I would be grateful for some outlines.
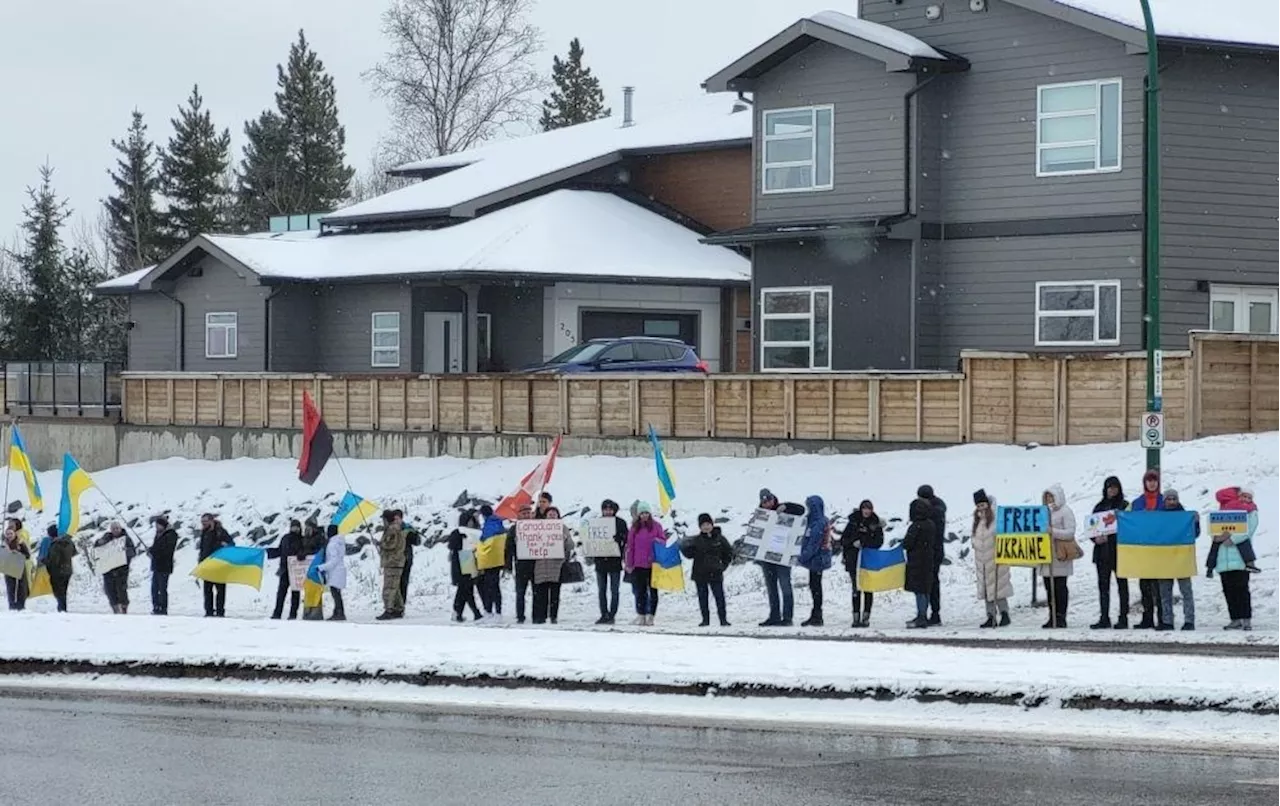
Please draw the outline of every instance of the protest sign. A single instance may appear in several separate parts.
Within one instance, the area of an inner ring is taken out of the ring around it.
[[[1247,533],[1249,528],[1248,519],[1249,512],[1236,510],[1223,510],[1209,513],[1209,533],[1211,537],[1228,536]]]
[[[516,558],[521,560],[564,559],[564,524],[562,520],[545,519],[547,520],[522,520],[516,522]]]
[[[738,553],[748,559],[780,565],[791,566],[797,563],[803,536],[805,515],[793,515],[765,509],[757,509],[748,523]]]
[[[15,579],[23,577],[25,573],[26,557],[19,552],[0,547],[0,574]]]
[[[1092,513],[1086,517],[1083,528],[1084,536],[1096,543],[1105,543],[1109,537],[1116,534],[1117,526],[1117,517],[1114,509],[1102,512]]]
[[[621,556],[621,551],[615,539],[616,527],[616,518],[598,518],[583,521],[581,532],[581,545],[583,556],[591,558],[616,558]]]
[[[1050,517],[1048,508],[1043,506],[1001,506],[997,508],[996,525],[996,561],[997,565],[1022,566],[1037,566],[1050,564],[1053,559],[1052,541],[1049,532]]]
[[[126,553],[125,538],[112,540],[101,546],[94,546],[91,550],[91,561],[93,570],[97,574],[104,574],[126,565],[128,561]]]
[[[289,589],[292,591],[302,591],[307,572],[310,567],[313,557],[308,556],[302,559],[291,557],[287,557],[287,570],[289,577]]]

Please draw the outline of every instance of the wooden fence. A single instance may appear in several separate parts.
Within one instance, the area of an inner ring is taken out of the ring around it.
[[[330,427],[341,430],[425,431],[598,436],[640,436],[652,424],[662,436],[935,443],[968,442],[1074,444],[1136,439],[1138,418],[1145,409],[1145,355],[1134,353],[1094,356],[1040,356],[968,351],[962,357],[962,373],[851,373],[790,375],[570,376],[486,375],[400,376],[156,373],[125,373],[122,418],[128,424],[292,429],[301,427],[301,394],[308,389]],[[1167,438],[1277,429],[1277,338],[1194,334],[1190,351],[1166,352],[1163,361],[1163,399]]]

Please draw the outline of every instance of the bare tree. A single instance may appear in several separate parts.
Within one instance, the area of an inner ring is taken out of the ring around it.
[[[538,114],[534,95],[546,89],[549,81],[532,66],[533,57],[541,50],[541,32],[525,20],[532,0],[394,0],[383,16],[383,31],[390,45],[383,61],[364,74],[377,93],[389,100],[393,129],[385,145],[390,158],[398,163],[464,150],[491,137],[511,124],[528,123]]]
[[[364,170],[358,171],[349,184],[348,203],[353,204],[382,195],[414,183],[414,178],[393,176],[387,171],[404,161],[396,157],[394,153],[384,148],[377,148],[373,154],[368,165]]]

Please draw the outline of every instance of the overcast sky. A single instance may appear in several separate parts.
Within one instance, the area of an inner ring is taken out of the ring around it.
[[[106,173],[114,157],[109,141],[123,137],[134,107],[144,112],[153,141],[164,144],[170,135],[169,120],[197,82],[218,125],[232,129],[234,158],[239,159],[243,122],[272,104],[277,63],[282,62],[301,27],[335,79],[341,118],[347,133],[348,161],[363,171],[387,120],[383,101],[373,97],[360,74],[384,54],[379,17],[388,0],[126,0],[118,4],[91,0],[0,0],[5,7],[0,14],[0,243],[11,242],[40,165],[47,160],[55,169],[55,185],[80,216],[95,217],[110,184]],[[582,39],[587,63],[601,79],[610,105],[620,113],[622,85],[636,85],[636,118],[653,108],[700,93],[700,81],[799,17],[827,7],[853,12],[857,0],[537,0],[532,21],[544,34],[542,66],[549,71],[552,54],[565,52],[572,36]]]

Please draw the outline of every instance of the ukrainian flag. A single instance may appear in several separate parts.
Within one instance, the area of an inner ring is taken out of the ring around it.
[[[1197,573],[1195,551],[1195,525],[1198,515],[1193,511],[1157,510],[1153,511],[1122,511],[1118,513],[1117,534],[1117,577],[1129,579],[1178,579],[1195,577]]]
[[[900,546],[892,549],[861,549],[859,553],[857,581],[858,590],[864,592],[883,592],[901,589],[905,586],[906,572],[906,557],[904,548]]]
[[[660,514],[666,515],[670,511],[672,502],[676,497],[674,476],[670,469],[654,428],[650,424],[649,429],[650,440],[653,447],[658,485],[658,497]]]
[[[651,568],[651,580],[650,585],[652,589],[677,592],[684,590],[684,580],[681,555],[678,538],[669,545],[663,542],[654,542],[653,547],[653,560]]]
[[[83,493],[93,486],[93,481],[68,452],[64,456],[61,496],[58,523],[59,534],[73,535],[80,530],[80,499]]]
[[[325,560],[325,550],[323,549],[314,555],[306,573],[303,585],[303,607],[308,608],[318,608],[322,606],[323,592],[326,586],[320,568]]]
[[[228,546],[219,549],[202,561],[192,570],[191,575],[203,581],[226,584],[243,584],[260,590],[262,581],[266,550],[261,548]]]
[[[22,473],[26,484],[30,507],[35,510],[43,510],[43,502],[42,493],[29,455],[26,449],[17,425],[13,425],[10,432],[9,471],[18,471]]]
[[[492,515],[486,518],[476,544],[475,554],[476,566],[481,571],[500,568],[505,565],[507,533],[502,519],[496,515]]]
[[[358,495],[351,491],[347,491],[333,517],[331,522],[337,525],[339,534],[348,534],[377,516],[379,509],[378,505]]]

